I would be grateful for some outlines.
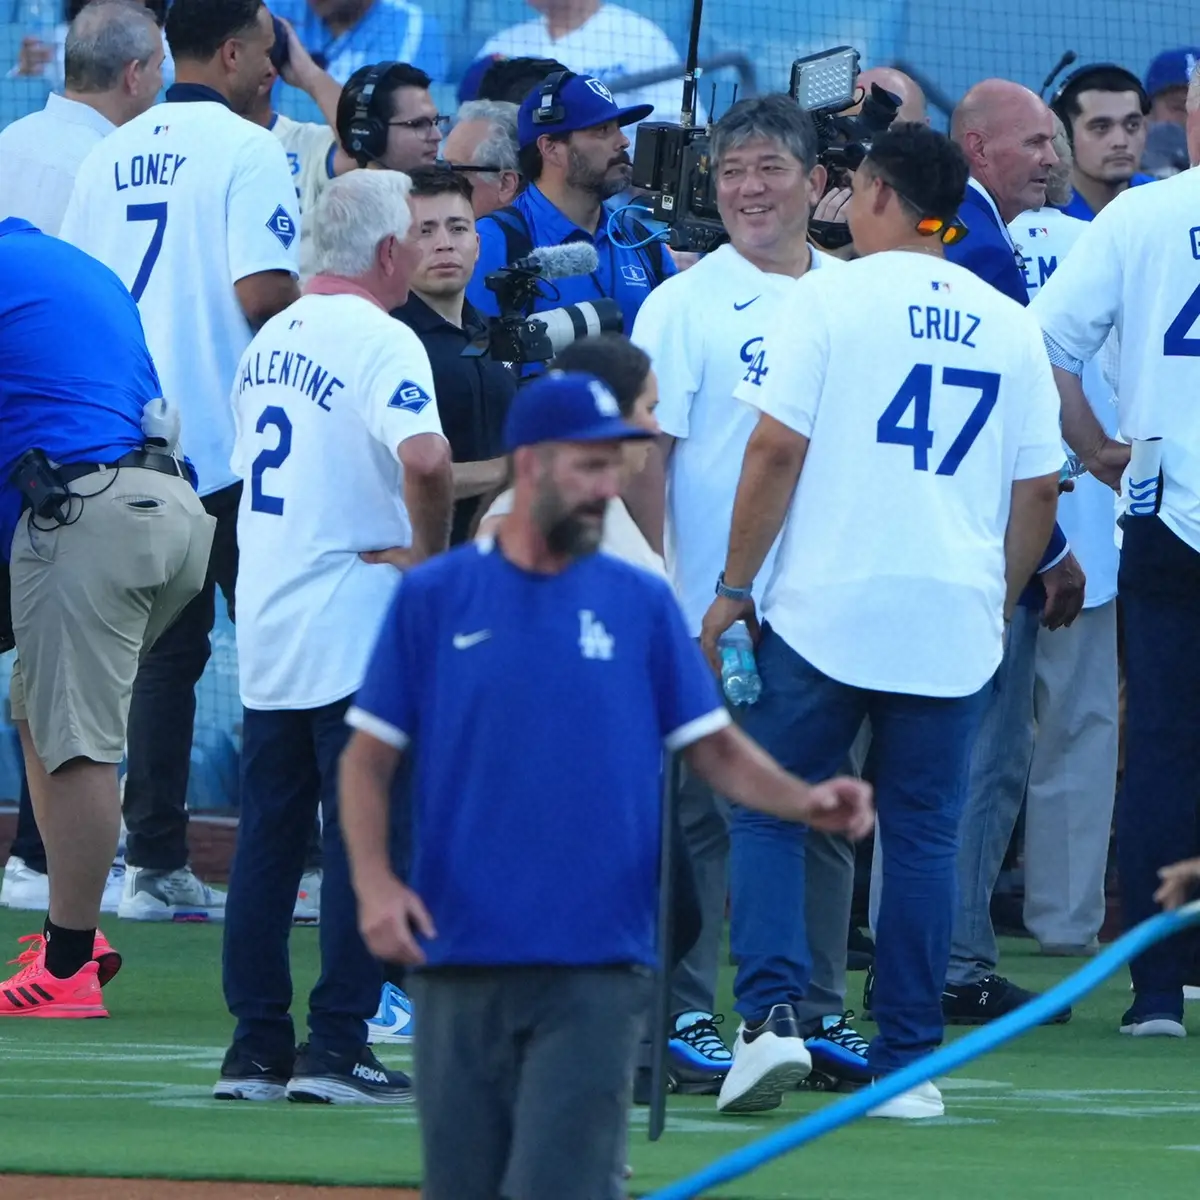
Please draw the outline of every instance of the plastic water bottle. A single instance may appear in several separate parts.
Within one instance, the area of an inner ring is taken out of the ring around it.
[[[740,620],[733,624],[719,640],[718,645],[720,651],[722,684],[726,696],[730,703],[736,706],[755,704],[761,695],[762,683],[757,668],[752,641],[745,622]]]

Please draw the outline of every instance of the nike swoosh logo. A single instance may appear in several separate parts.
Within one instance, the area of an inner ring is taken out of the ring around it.
[[[490,638],[491,634],[491,630],[484,630],[469,634],[456,634],[453,638],[453,644],[455,649],[460,650],[468,649]]]
[[[734,303],[735,311],[742,311],[754,303],[761,296],[756,296],[749,301],[742,304]]]

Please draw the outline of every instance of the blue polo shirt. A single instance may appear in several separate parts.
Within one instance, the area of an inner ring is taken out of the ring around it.
[[[534,312],[607,297],[616,301],[622,312],[625,334],[630,336],[637,313],[652,288],[655,277],[664,278],[677,272],[673,260],[661,242],[634,250],[609,238],[607,217],[612,210],[607,204],[595,235],[574,224],[532,183],[515,199],[512,206],[524,217],[534,248],[560,245],[569,242],[587,242],[595,246],[599,260],[598,270],[590,275],[557,279],[544,286],[550,297],[536,301]],[[508,263],[506,232],[495,217],[486,216],[477,223],[481,249],[474,274],[467,288],[467,297],[481,314],[499,316],[495,294],[485,287],[485,277]]]
[[[1068,215],[1087,222],[1093,221],[1095,214],[1079,192],[1073,189],[1070,202],[1066,205],[1061,207],[1061,211]],[[1130,179],[1130,187],[1139,186],[1156,181],[1156,177],[1148,174],[1138,173]]]
[[[119,278],[103,264],[66,242],[43,234],[28,222],[12,217],[0,223],[0,556],[7,562],[21,506],[20,492],[8,482],[16,463],[29,449],[40,448],[56,463],[111,462],[146,443],[140,425],[145,404],[162,393],[145,339],[137,306]]]
[[[414,848],[410,883],[431,914],[439,936],[424,945],[430,966],[654,964],[663,748],[680,749],[729,723],[712,675],[686,629],[677,603],[665,582],[601,552],[584,557],[556,576],[528,572],[509,562],[494,541],[456,548],[406,573],[381,631],[361,690],[346,718],[351,725],[414,755]]]

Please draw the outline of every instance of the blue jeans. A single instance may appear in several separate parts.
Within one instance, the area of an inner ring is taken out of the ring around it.
[[[322,814],[323,875],[320,922],[321,975],[309,998],[310,1044],[333,1053],[357,1051],[366,1043],[365,1021],[376,1012],[383,976],[381,965],[370,955],[358,932],[356,904],[337,815],[337,763],[351,732],[343,720],[350,698],[314,710],[244,711],[240,822],[227,899],[224,935],[223,978],[226,1004],[237,1022],[234,1040],[265,1061],[289,1060],[296,1041],[289,1011],[293,995],[288,948],[294,906],[318,805]]]
[[[938,1046],[944,1033],[940,1000],[948,958],[955,900],[958,821],[965,793],[969,755],[982,711],[983,693],[949,700],[864,690],[830,679],[801,657],[767,627],[757,653],[764,695],[745,715],[744,730],[791,772],[816,783],[838,773],[866,716],[871,719],[880,835],[884,848],[884,873],[877,941],[874,1011],[880,1033],[870,1046],[869,1061],[879,1073],[896,1070]],[[736,806],[731,831],[731,947],[739,965],[735,981],[736,1009],[748,1022],[764,1018],[773,1004],[802,1002],[809,986],[811,963],[804,912],[806,828]]]
[[[1200,800],[1200,555],[1155,517],[1140,517],[1126,520],[1118,586],[1124,614],[1126,689],[1126,761],[1123,785],[1117,801],[1117,846],[1123,919],[1126,927],[1133,927],[1158,911],[1153,899],[1158,868],[1200,853],[1197,807]],[[1145,1013],[1183,1013],[1182,989],[1191,940],[1185,935],[1158,943],[1130,964],[1138,1011]]]

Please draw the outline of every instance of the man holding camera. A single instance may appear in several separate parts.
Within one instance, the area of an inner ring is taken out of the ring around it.
[[[815,250],[806,238],[810,213],[825,188],[826,171],[817,161],[817,136],[811,118],[786,94],[739,101],[714,127],[711,146],[717,205],[730,241],[652,294],[635,321],[634,340],[652,356],[660,387],[659,421],[666,466],[668,568],[692,637],[698,637],[724,558],[741,460],[756,421],[753,410],[732,398],[738,384],[757,389],[768,376],[763,340],[771,315],[798,280],[813,269],[839,271],[844,264]],[[731,1058],[711,1024],[725,905],[729,844],[723,803],[697,777],[686,775],[680,798],[681,815],[701,896],[703,923],[700,940],[675,973],[672,1069],[680,1091],[717,1091]],[[835,835],[816,834],[810,839],[809,920],[819,980],[796,1014],[805,1034],[821,1040],[813,1049],[826,1073],[861,1077],[866,1044],[843,1020],[847,935],[853,886],[853,855],[849,843]],[[627,499],[640,506],[639,523],[652,524],[662,485],[645,480]],[[765,583],[775,556],[772,548],[757,577]]]
[[[486,287],[487,276],[538,248],[580,242],[594,246],[600,263],[590,274],[560,279],[535,301],[534,312],[608,297],[617,303],[624,319],[624,333],[629,334],[638,311],[653,287],[676,271],[666,247],[656,242],[641,247],[634,222],[623,223],[624,236],[610,234],[611,208],[605,203],[629,187],[632,176],[629,142],[621,127],[644,120],[653,109],[648,104],[619,108],[606,86],[596,79],[564,71],[552,73],[524,100],[517,115],[520,170],[528,185],[511,206],[497,210],[479,222],[480,256],[467,295],[478,312],[500,316],[496,295]]]

